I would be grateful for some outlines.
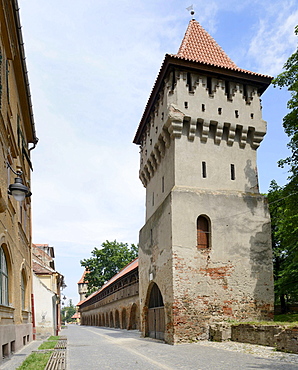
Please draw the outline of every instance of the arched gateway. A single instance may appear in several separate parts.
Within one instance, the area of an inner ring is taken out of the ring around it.
[[[148,327],[147,335],[152,338],[159,339],[164,339],[165,325],[165,318],[164,305],[162,295],[156,283],[154,283],[149,290],[151,290],[149,294],[148,305],[147,327]]]

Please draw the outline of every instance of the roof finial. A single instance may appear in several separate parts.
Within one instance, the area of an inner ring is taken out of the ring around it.
[[[193,4],[185,9],[187,9],[187,11],[189,11],[191,15],[193,20],[195,19],[194,16],[195,12],[193,8]]]

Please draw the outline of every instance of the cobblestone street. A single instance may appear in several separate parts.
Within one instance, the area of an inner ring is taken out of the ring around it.
[[[158,341],[147,338],[140,338],[139,331],[129,331],[117,329],[70,325],[62,333],[68,337],[67,364],[67,370],[100,369],[125,369],[142,370],[165,369],[169,370],[180,369],[190,370],[195,369],[221,370],[254,369],[282,369],[289,370],[298,368],[298,355],[284,353],[275,351],[271,348],[254,345],[231,342],[224,342],[220,343],[203,341],[198,343],[171,346]]]

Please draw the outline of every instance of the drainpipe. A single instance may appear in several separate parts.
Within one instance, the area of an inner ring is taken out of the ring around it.
[[[31,301],[32,313],[32,317],[33,333],[33,340],[37,339],[36,338],[36,333],[35,318],[35,314],[34,299],[34,295],[32,292],[31,297]]]

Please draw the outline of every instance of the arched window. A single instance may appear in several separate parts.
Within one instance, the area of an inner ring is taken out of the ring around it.
[[[8,306],[8,274],[7,263],[3,248],[1,246],[0,249],[0,304]]]
[[[25,310],[26,306],[25,308],[25,298],[26,286],[24,272],[22,272],[21,275],[21,294],[22,306],[22,310]]]
[[[199,216],[197,219],[197,247],[201,249],[208,248],[210,247],[210,224],[208,219],[204,216]]]

